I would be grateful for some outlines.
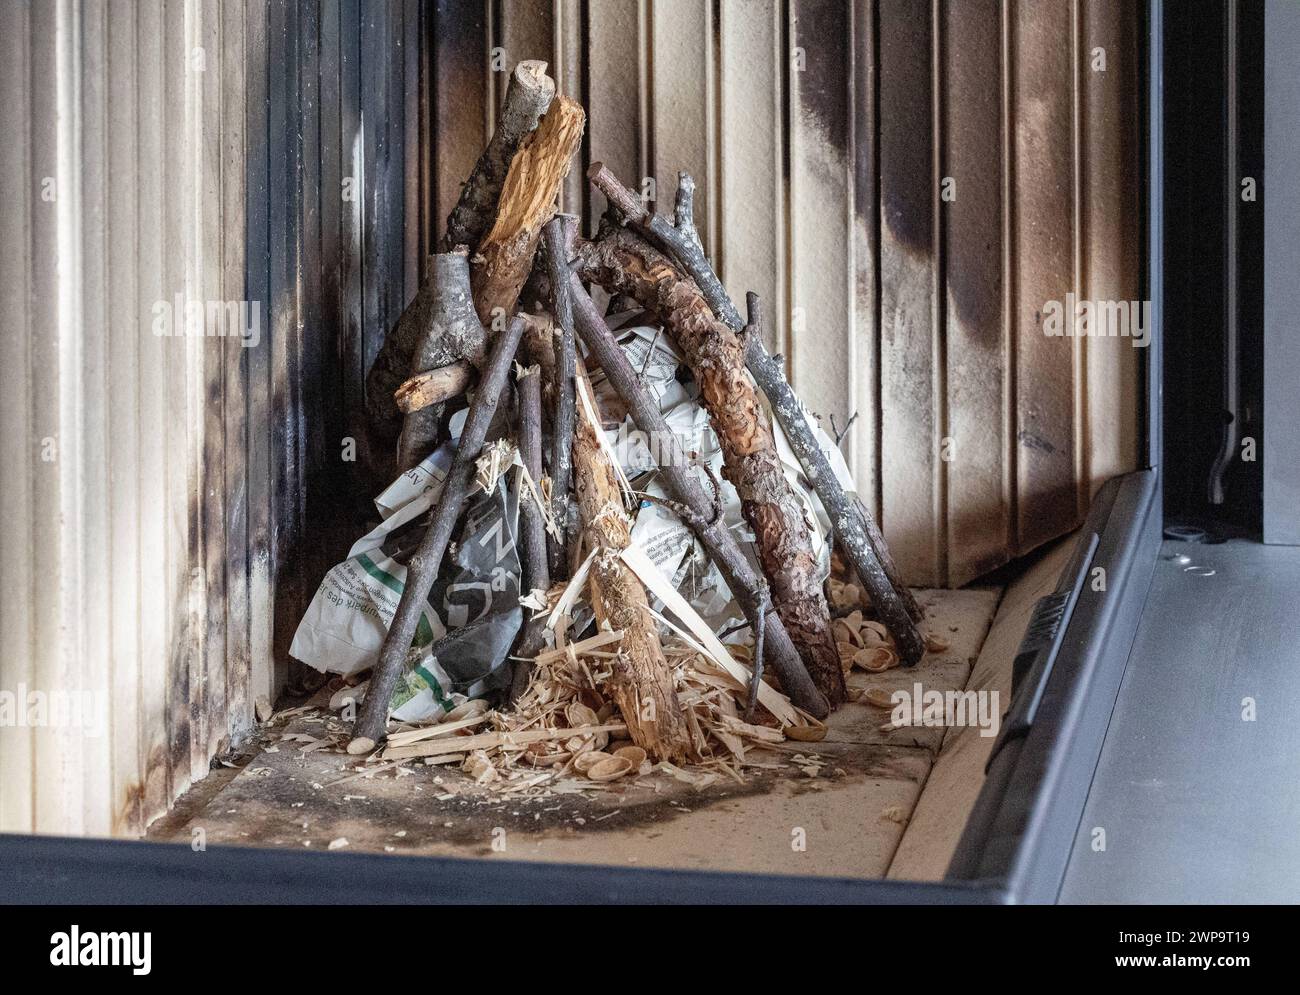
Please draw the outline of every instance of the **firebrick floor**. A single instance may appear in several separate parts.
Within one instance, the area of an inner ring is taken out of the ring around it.
[[[320,730],[323,716],[299,716],[277,731],[225,786],[214,793],[202,785],[150,833],[154,838],[187,842],[323,849],[331,847],[384,853],[863,877],[886,875],[945,738],[944,728],[883,729],[889,712],[858,702],[837,711],[824,742],[784,744],[763,754],[764,767],[746,772],[745,784],[721,780],[701,790],[661,774],[651,778],[654,789],[616,783],[600,793],[527,798],[478,789],[456,769],[411,765],[413,772],[400,777],[394,771],[332,785],[356,759],[324,748],[305,753],[294,746]],[[951,640],[947,651],[928,655],[917,667],[869,675],[855,670],[850,684],[886,688],[962,689],[967,685],[1001,598],[1001,588],[989,586],[952,591],[923,590],[916,593],[928,616],[924,627]],[[943,864],[932,861],[929,873],[919,860],[917,876],[940,876]]]

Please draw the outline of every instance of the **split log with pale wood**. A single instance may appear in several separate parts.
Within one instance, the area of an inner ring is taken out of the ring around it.
[[[511,75],[494,134],[473,169],[448,220],[444,248],[451,249],[458,245],[476,247],[495,222],[501,189],[515,155],[524,139],[532,133],[541,117],[553,103],[556,90],[555,83],[546,73],[547,64],[542,61],[526,60],[518,63]]]
[[[478,245],[472,268],[473,299],[481,321],[490,327],[499,326],[514,310],[520,293],[532,269],[543,227],[555,213],[554,204],[582,136],[586,114],[579,104],[563,96],[557,96],[535,130],[524,139],[512,160],[501,190],[496,217],[491,229]]]
[[[631,523],[625,507],[618,469],[603,435],[586,377],[579,374],[576,380],[579,413],[573,445],[575,482],[584,541],[593,556],[588,574],[592,607],[600,624],[624,632],[615,664],[612,691],[633,741],[657,759],[670,761],[685,759],[691,749],[671,671],[661,645],[643,585],[622,560],[622,553],[631,545]]]

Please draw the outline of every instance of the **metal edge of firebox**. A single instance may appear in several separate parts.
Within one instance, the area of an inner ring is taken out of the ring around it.
[[[1032,718],[1016,736],[1002,740],[958,844],[945,881],[1001,887],[1006,902],[1043,903],[1056,901],[1149,588],[1161,541],[1162,522],[1156,469],[1145,469],[1113,479],[1099,492],[1080,536],[1078,554],[1057,590],[1076,586],[1079,594],[1055,649],[1036,664],[1011,704],[1010,720],[1027,697],[1036,699]],[[1087,583],[1077,584],[1079,571],[1085,572]]]
[[[1006,902],[1001,890],[984,883],[919,883],[809,876],[789,876],[373,854],[351,854],[214,846],[197,853],[184,844],[118,840],[0,835],[0,901],[14,904],[75,905],[360,904],[723,904],[992,904]]]

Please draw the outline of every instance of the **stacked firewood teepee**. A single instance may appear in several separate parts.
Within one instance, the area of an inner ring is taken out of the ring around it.
[[[399,471],[415,466],[444,440],[445,405],[472,396],[455,455],[426,532],[408,563],[407,581],[353,731],[350,753],[367,753],[387,737],[388,705],[458,519],[474,487],[481,454],[491,439],[510,438],[542,500],[521,500],[519,532],[525,591],[545,591],[567,581],[583,585],[601,630],[619,636],[603,647],[612,660],[606,689],[634,743],[658,761],[688,758],[691,744],[661,636],[663,590],[647,592],[644,564],[631,540],[631,494],[602,427],[586,371],[599,369],[639,429],[658,441],[659,469],[674,511],[691,527],[743,610],[753,635],[747,719],[776,686],[803,713],[821,719],[846,698],[842,665],[803,507],[780,467],[772,424],[779,424],[831,523],[834,539],[905,665],[924,653],[917,606],[897,577],[873,519],[836,479],[778,362],[762,347],[759,300],[750,293],[743,318],[711,270],[692,222],[692,178],[681,172],[672,218],[658,214],[599,162],[587,174],[609,204],[599,232],[584,240],[575,218],[555,213],[559,188],[581,143],[585,116],[579,104],[557,93],[543,62],[521,62],[511,75],[497,129],[466,183],[423,287],[391,331],[367,379],[371,421],[397,438]],[[737,492],[762,571],[756,570],[721,517],[717,482],[691,464],[589,294],[590,286],[643,308],[684,356],[723,453],[724,475]],[[545,613],[525,622],[515,642],[513,697],[527,689],[533,659],[548,652]]]

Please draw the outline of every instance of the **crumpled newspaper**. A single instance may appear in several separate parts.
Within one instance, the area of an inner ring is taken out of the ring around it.
[[[405,722],[439,717],[469,698],[480,697],[509,683],[508,653],[523,620],[520,604],[520,564],[517,547],[519,473],[500,474],[491,490],[473,498],[419,623],[405,670],[391,700],[392,717]],[[454,439],[398,478],[374,500],[383,521],[354,544],[345,560],[328,571],[299,625],[290,648],[291,656],[322,672],[351,675],[374,665],[406,584],[406,561],[423,532],[424,516],[438,500],[454,454]]]

